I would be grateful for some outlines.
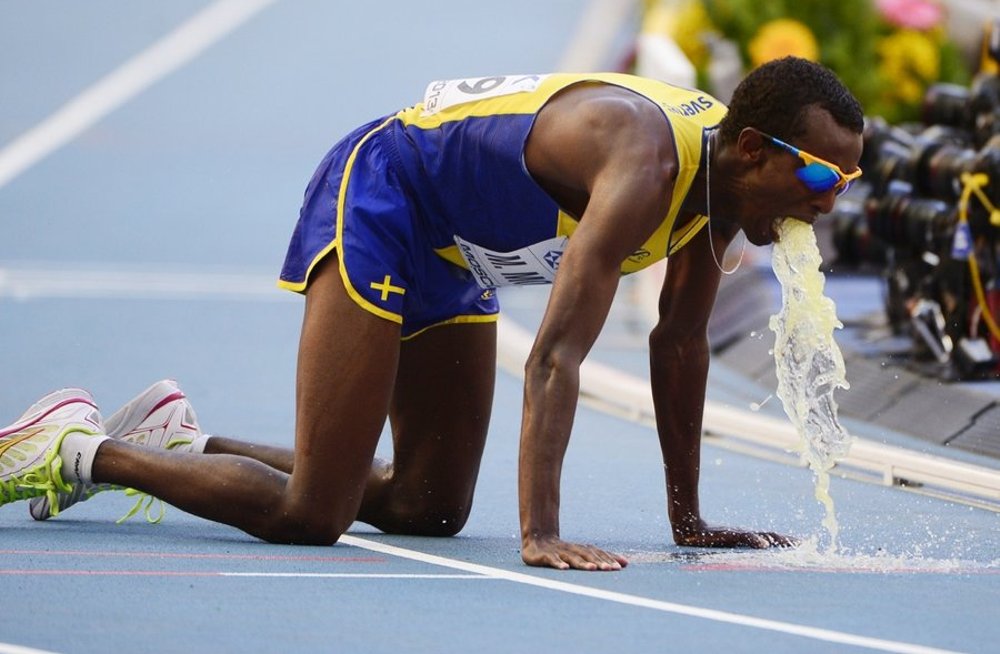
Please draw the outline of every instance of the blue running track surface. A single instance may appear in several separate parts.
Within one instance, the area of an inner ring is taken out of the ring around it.
[[[355,125],[415,102],[431,79],[590,66],[615,67],[634,24],[615,0],[360,2],[307,0],[8,2],[0,6],[0,422],[7,425],[42,394],[67,385],[91,389],[106,415],[158,378],[179,379],[207,431],[287,446],[292,444],[294,363],[303,301],[273,285],[306,183],[329,145]],[[105,493],[45,523],[32,521],[23,502],[0,507],[0,652],[580,652],[995,652],[1000,642],[1000,524],[994,512],[847,479],[833,479],[842,543],[837,555],[810,553],[825,540],[808,470],[705,445],[701,507],[709,520],[792,533],[808,540],[797,552],[716,552],[678,548],[670,541],[657,436],[646,427],[581,406],[563,473],[562,535],[624,553],[633,563],[619,573],[562,572],[524,567],[520,562],[516,499],[516,453],[521,401],[521,381],[501,370],[491,432],[472,518],[460,536],[447,539],[390,537],[361,524],[331,548],[275,546],[169,508],[162,524],[114,523],[133,503],[121,493]],[[544,294],[506,296],[508,319],[533,324],[543,307]],[[594,356],[634,363],[645,355],[603,340]]]

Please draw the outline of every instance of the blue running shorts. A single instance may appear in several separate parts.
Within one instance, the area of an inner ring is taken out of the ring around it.
[[[395,164],[393,136],[386,128],[395,118],[388,117],[363,125],[344,138],[326,155],[308,185],[300,215],[290,243],[278,286],[304,294],[314,267],[331,251],[338,250],[340,274],[349,295],[362,309],[402,325],[402,338],[407,339],[433,326],[456,323],[495,322],[500,309],[494,289],[482,290],[468,271],[437,256],[427,234],[431,233]]]

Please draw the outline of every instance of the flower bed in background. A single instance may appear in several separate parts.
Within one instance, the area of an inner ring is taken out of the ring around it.
[[[945,12],[939,3],[927,0],[696,0],[646,0],[643,30],[665,33],[675,41],[696,68],[699,85],[717,92],[726,100],[726,89],[714,89],[711,71],[721,38],[735,43],[744,71],[776,58],[792,54],[823,63],[833,69],[860,100],[868,115],[879,115],[894,123],[918,119],[924,93],[929,85],[940,81],[967,84],[973,69],[944,31]]]

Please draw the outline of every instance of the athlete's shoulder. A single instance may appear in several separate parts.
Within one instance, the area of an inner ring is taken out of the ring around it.
[[[697,89],[679,86],[658,80],[625,73],[590,73],[586,74],[560,74],[549,76],[546,82],[562,89],[564,93],[569,92],[576,85],[591,87],[602,86],[608,89],[619,89],[619,95],[632,94],[644,98],[657,106],[671,123],[679,118],[681,122],[691,122],[699,128],[715,126],[724,116],[728,110],[725,104],[707,92]],[[615,97],[613,91],[608,97]]]

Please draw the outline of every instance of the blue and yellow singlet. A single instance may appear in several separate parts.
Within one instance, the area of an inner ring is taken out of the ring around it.
[[[443,322],[481,321],[496,312],[495,304],[483,305],[483,290],[505,285],[550,283],[579,220],[561,209],[531,176],[524,163],[524,147],[538,113],[555,94],[577,83],[603,83],[631,90],[659,106],[673,135],[679,167],[668,214],[647,241],[621,264],[622,274],[638,271],[668,256],[689,241],[706,222],[702,215],[681,226],[673,224],[699,167],[706,130],[717,125],[727,111],[723,103],[706,94],[627,74],[584,74],[517,75],[431,82],[422,102],[354,131],[327,155],[310,184],[279,284],[296,292],[305,290],[311,269],[330,251],[338,249],[342,276],[353,299],[366,310],[404,324],[404,335]],[[427,286],[449,286],[444,277],[462,280],[475,282],[458,295],[428,292]],[[426,248],[442,267],[413,252]],[[428,305],[444,303],[454,306],[431,311]]]

